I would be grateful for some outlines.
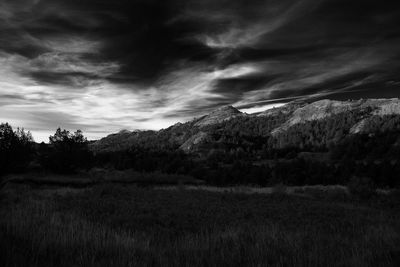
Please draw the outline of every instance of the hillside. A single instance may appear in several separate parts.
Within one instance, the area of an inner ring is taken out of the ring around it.
[[[263,186],[281,183],[289,185],[338,184],[346,185],[354,179],[360,183],[365,177],[367,185],[374,184],[384,187],[400,187],[398,176],[400,169],[400,101],[396,99],[366,99],[368,100],[345,101],[323,100],[308,103],[296,101],[283,106],[255,114],[246,114],[230,106],[220,108],[205,116],[183,123],[178,123],[160,131],[121,131],[94,142],[87,142],[80,132],[72,134],[57,128],[53,144],[32,146],[14,132],[16,145],[3,157],[4,166],[14,166],[10,169],[3,168],[3,173],[28,169],[39,171],[48,170],[61,173],[86,172],[94,168],[106,169],[114,173],[121,171],[130,171],[142,173],[174,175],[191,177],[214,185],[255,184]],[[11,126],[3,125],[6,130]]]
[[[229,147],[239,143],[243,143],[245,138],[269,139],[268,146],[280,147],[302,145],[300,140],[289,141],[284,139],[294,139],[290,136],[301,136],[301,139],[320,139],[319,146],[351,134],[370,133],[380,130],[389,130],[397,128],[396,120],[400,113],[400,99],[362,99],[361,100],[351,101],[322,100],[310,103],[300,102],[291,102],[281,107],[270,109],[258,114],[245,114],[231,106],[222,107],[201,118],[184,123],[180,123],[159,131],[136,131],[132,132],[126,131],[110,135],[92,144],[91,149],[96,152],[113,151],[121,151],[129,149],[133,146],[140,146],[154,148],[160,147],[170,149],[180,149],[188,153],[196,152],[213,147]],[[255,143],[250,141],[248,145],[256,145]],[[325,127],[325,131],[320,131]],[[319,129],[317,133],[315,129]]]
[[[231,106],[224,106],[220,108],[203,117],[194,124],[195,126],[200,127],[200,128],[208,125],[212,125],[220,123],[227,120],[233,119],[237,117],[243,116],[246,115],[235,108]]]

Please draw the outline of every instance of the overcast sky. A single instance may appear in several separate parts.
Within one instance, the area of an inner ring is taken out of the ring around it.
[[[159,129],[203,114],[223,105],[232,105],[246,111],[262,110],[275,103],[283,103],[300,98],[330,98],[339,99],[376,97],[398,97],[400,92],[400,1],[339,0],[182,0],[0,0],[0,122],[9,122],[13,127],[21,126],[32,131],[36,141],[46,141],[58,126],[71,130],[81,129],[88,138],[97,138],[122,129]]]

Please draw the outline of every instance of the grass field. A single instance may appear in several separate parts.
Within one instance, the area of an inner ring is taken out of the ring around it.
[[[132,186],[110,185],[95,186],[87,189],[71,189],[59,187],[43,187],[33,188],[22,185],[9,185],[0,194],[0,266],[182,266],[400,266],[400,200],[392,196],[377,196],[367,201],[356,200],[346,194],[315,194],[299,196],[280,193],[269,194],[256,194],[209,192],[200,190],[188,190],[183,187],[176,190],[165,190]]]

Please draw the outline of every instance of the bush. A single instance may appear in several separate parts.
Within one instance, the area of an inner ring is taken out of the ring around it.
[[[42,143],[39,150],[41,166],[58,173],[73,173],[81,169],[89,169],[92,164],[92,155],[88,148],[88,142],[79,129],[73,134],[66,130],[62,130],[58,128],[55,134],[49,137],[50,144],[48,145]]]
[[[12,127],[7,123],[2,123],[0,126],[0,175],[6,174],[10,172],[16,172],[23,171],[28,165],[32,158],[34,150],[33,147],[33,139],[29,131],[27,132],[23,129],[18,128],[15,132]]]

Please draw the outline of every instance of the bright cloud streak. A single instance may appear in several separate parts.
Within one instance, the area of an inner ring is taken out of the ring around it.
[[[347,98],[372,97],[399,97],[400,44],[399,33],[400,3],[396,1],[379,2],[371,0],[330,0],[316,1],[267,0],[251,2],[244,0],[198,0],[133,1],[14,0],[0,2],[0,121],[31,129],[37,141],[43,141],[59,127],[71,130],[81,129],[90,138],[97,138],[124,129],[160,129],[207,113],[223,105],[232,105],[248,112],[255,112],[296,99],[323,97]]]
[[[270,104],[258,106],[256,106],[249,108],[244,108],[239,110],[242,112],[244,112],[250,114],[257,113],[265,111],[269,109],[280,107],[286,104],[284,103],[276,103],[274,104]]]

